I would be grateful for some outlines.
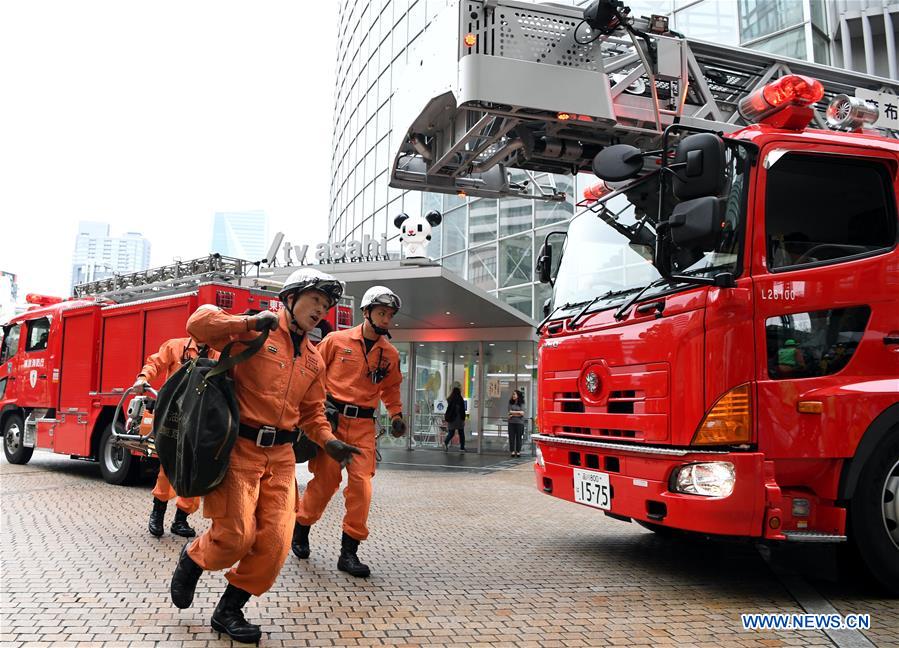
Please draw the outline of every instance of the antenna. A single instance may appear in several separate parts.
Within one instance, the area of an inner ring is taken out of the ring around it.
[[[275,235],[271,245],[266,256],[262,261],[262,263],[267,263],[268,267],[270,267],[274,265],[277,259],[277,254],[285,235],[283,232],[277,232]]]

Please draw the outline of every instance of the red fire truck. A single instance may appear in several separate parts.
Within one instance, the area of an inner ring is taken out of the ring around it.
[[[130,387],[148,355],[156,352],[163,340],[186,336],[186,320],[201,304],[215,304],[231,313],[279,309],[278,284],[246,276],[249,264],[241,260],[215,255],[134,274],[116,277],[76,287],[76,297],[65,299],[30,294],[27,299],[32,307],[3,326],[0,347],[0,422],[6,459],[14,464],[27,464],[36,448],[99,463],[104,480],[117,485],[133,481],[143,470],[154,470],[156,459],[137,449],[129,450],[114,438],[111,429],[114,411],[126,389]],[[331,330],[353,326],[352,298],[345,298],[327,317]]]
[[[899,82],[739,48],[688,40],[668,28],[665,16],[635,17],[616,0],[597,0],[585,8],[501,0],[467,0],[433,21],[427,30],[457,32],[445,50],[409,52],[410,91],[399,118],[391,186],[492,198],[530,198],[550,205],[535,212],[549,224],[536,271],[552,287],[539,332],[535,484],[541,491],[662,532],[673,530],[783,542],[850,542],[879,581],[899,594],[899,261],[896,195],[899,188]],[[589,189],[585,210],[569,219],[554,218],[553,205],[565,199],[552,175],[592,172],[605,182]],[[425,32],[418,40],[427,49],[446,37]]]

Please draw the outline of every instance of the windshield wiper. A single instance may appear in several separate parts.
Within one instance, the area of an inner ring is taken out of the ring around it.
[[[587,312],[591,307],[601,300],[605,300],[610,298],[627,294],[641,288],[631,288],[617,291],[609,291],[590,300],[582,310],[573,318],[569,321],[568,326],[569,330],[575,329],[578,325],[579,321]]]
[[[670,282],[670,280],[666,278],[662,278],[646,285],[640,289],[634,296],[629,299],[613,314],[616,321],[619,321],[625,317],[626,311],[650,289]]]
[[[566,303],[558,306],[551,312],[540,322],[536,328],[537,335],[540,335],[542,329],[546,324],[557,312],[561,310],[570,308],[576,305],[572,304]]]

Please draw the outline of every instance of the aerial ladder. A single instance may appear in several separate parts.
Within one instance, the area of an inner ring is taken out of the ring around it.
[[[728,133],[748,124],[738,109],[740,101],[775,79],[793,73],[821,81],[826,93],[815,106],[814,123],[819,128],[850,128],[849,114],[874,96],[881,104],[875,126],[886,136],[899,137],[897,116],[899,82],[753,50],[688,39],[669,29],[665,16],[635,17],[617,0],[598,0],[585,9],[548,3],[534,4],[512,0],[458,0],[436,17],[410,47],[402,87],[394,97],[391,150],[396,152],[391,168],[390,185],[396,188],[493,198],[516,197],[562,202],[567,196],[542,179],[547,174],[575,174],[589,170],[596,153],[612,144],[629,144],[643,150],[659,149],[666,129],[675,124]]]

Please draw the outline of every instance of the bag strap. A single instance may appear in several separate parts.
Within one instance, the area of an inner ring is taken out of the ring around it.
[[[215,367],[206,374],[205,381],[228,371],[236,365],[246,360],[259,351],[269,335],[269,330],[267,329],[251,341],[237,340],[232,342],[225,346]],[[235,356],[231,356],[230,353],[232,346],[237,343],[244,344],[247,348]]]

